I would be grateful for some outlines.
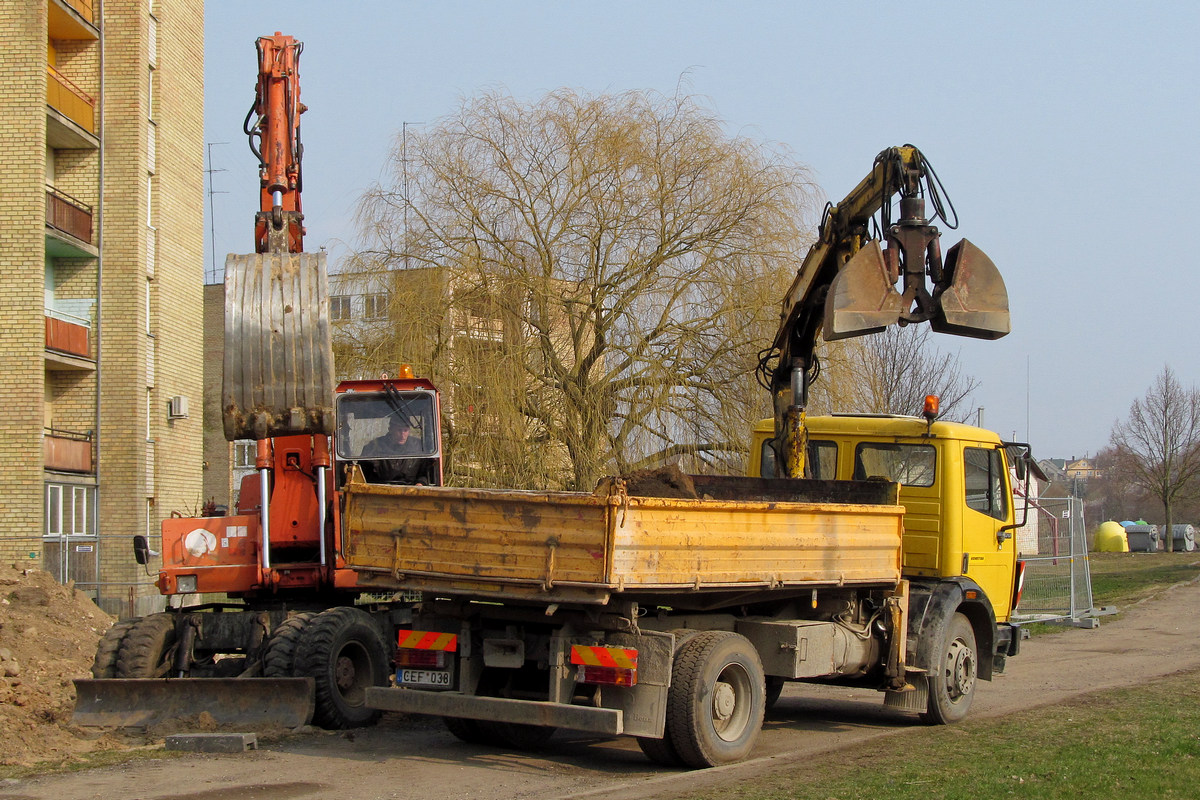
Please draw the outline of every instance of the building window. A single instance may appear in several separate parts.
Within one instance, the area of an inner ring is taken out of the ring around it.
[[[371,320],[382,319],[388,317],[388,303],[389,297],[387,293],[364,294],[364,318]]]
[[[233,465],[235,469],[251,469],[255,468],[256,456],[256,442],[248,440],[234,442]]]
[[[47,484],[46,491],[45,536],[50,537],[77,536],[94,536],[96,531],[94,513],[96,487],[68,484]]]
[[[351,320],[351,297],[348,295],[334,295],[329,298],[329,305],[330,319],[335,322],[343,322]]]

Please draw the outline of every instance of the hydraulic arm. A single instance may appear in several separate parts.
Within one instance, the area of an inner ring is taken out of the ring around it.
[[[767,371],[776,420],[774,445],[785,476],[803,477],[805,448],[804,421],[810,371],[814,366],[814,351],[819,333],[828,341],[878,332],[891,325],[929,322],[935,331],[986,339],[1000,338],[1009,332],[1008,298],[1002,277],[985,254],[965,239],[950,249],[943,260],[936,218],[955,228],[945,215],[943,192],[929,164],[917,148],[908,145],[886,149],[877,156],[871,171],[838,205],[826,208],[816,242],[810,249],[784,299],[780,323],[771,352],[778,360]],[[891,220],[894,197],[898,197],[899,219]],[[933,206],[934,219],[927,218],[926,202]]]

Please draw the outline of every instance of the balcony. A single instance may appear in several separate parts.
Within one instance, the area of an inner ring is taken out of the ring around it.
[[[92,207],[47,184],[46,199],[46,221],[47,225],[88,245],[92,244],[93,220]]]
[[[90,358],[90,326],[84,321],[70,321],[62,318],[63,315],[52,316],[48,314],[44,317],[45,325],[46,349],[73,356],[84,358]]]
[[[96,132],[95,119],[95,99],[80,89],[52,66],[47,66],[48,75],[47,86],[47,104],[53,110],[58,112],[88,133],[94,136]]]
[[[48,7],[49,38],[74,40],[83,39],[98,39],[98,33],[95,17],[94,0],[50,0]]]
[[[85,433],[49,428],[44,428],[43,433],[43,447],[44,469],[64,472],[85,473],[93,473],[92,442],[92,432]]]

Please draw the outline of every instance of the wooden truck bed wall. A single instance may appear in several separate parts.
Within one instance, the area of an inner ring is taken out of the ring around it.
[[[757,588],[892,585],[899,581],[903,507],[897,504],[897,485],[883,482],[811,481],[692,476],[698,498],[631,496],[620,479],[604,479],[594,493],[547,492],[377,485],[352,478],[345,490],[346,505],[344,549],[348,565],[359,572],[359,584],[383,591],[417,590],[492,599],[603,604],[615,593],[688,593]]]

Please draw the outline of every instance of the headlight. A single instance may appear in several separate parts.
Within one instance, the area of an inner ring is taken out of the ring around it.
[[[179,593],[195,593],[197,589],[197,575],[186,575],[184,576],[179,576],[177,580],[177,589]]]

